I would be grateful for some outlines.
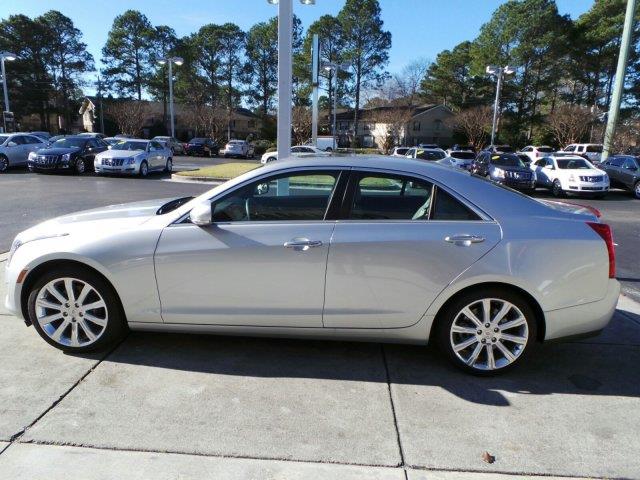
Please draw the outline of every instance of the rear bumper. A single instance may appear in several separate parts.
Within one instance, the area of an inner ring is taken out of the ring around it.
[[[598,301],[551,311],[544,312],[546,321],[545,337],[545,341],[588,334],[593,332],[597,332],[605,328],[610,321],[615,311],[620,291],[620,285],[618,281],[611,278],[608,282],[607,291],[604,297]]]

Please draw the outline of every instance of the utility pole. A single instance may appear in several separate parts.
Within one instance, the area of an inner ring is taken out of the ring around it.
[[[100,120],[100,133],[104,134],[104,124],[103,105],[102,86],[102,82],[100,76],[98,75],[97,85],[98,89],[98,95],[100,114],[99,118]]]
[[[512,74],[516,72],[512,67],[508,66],[503,67],[490,65],[486,67],[486,71],[488,74],[497,76],[496,96],[495,96],[493,116],[491,138],[491,146],[495,145],[495,141],[500,104],[500,97],[503,79],[504,75]]]
[[[170,119],[170,127],[171,137],[175,139],[175,128],[174,113],[173,90],[173,72],[172,68],[173,64],[180,66],[185,62],[181,57],[163,57],[159,59],[158,58],[157,63],[161,65],[168,65],[169,89],[169,97]]]
[[[319,78],[319,58],[320,54],[319,47],[319,35],[314,33],[312,41],[312,96],[312,144],[317,148],[318,124],[318,100]]]
[[[636,0],[627,0],[627,6],[619,55],[618,60],[613,93],[609,111],[607,125],[604,137],[604,143],[601,161],[605,161],[611,152],[613,141],[617,124],[624,86],[625,76],[628,58],[632,39],[634,18],[636,7]]]

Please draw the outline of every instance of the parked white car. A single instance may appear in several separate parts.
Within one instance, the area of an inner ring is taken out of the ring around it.
[[[224,149],[223,149],[218,153],[226,158],[230,157],[243,158],[253,158],[254,154],[254,147],[248,142],[244,140],[229,140],[226,144]]]
[[[0,134],[0,173],[4,172],[11,166],[27,166],[29,154],[38,150],[46,147],[47,142],[37,136],[29,134],[15,133],[17,134]]]
[[[311,138],[305,144],[305,146],[309,146],[316,147],[320,150],[328,152],[332,152],[334,148],[333,149],[334,143],[334,136],[318,136],[315,146]]]
[[[406,153],[405,157],[431,161],[436,161],[441,160],[447,158],[445,151],[439,148],[431,148],[413,147]]]
[[[390,154],[390,156],[399,157],[405,157],[409,151],[411,147],[402,147],[396,146],[398,147],[394,147]]]
[[[550,189],[555,197],[559,197],[568,193],[581,194],[590,194],[601,198],[609,191],[610,182],[607,173],[597,168],[587,160],[578,156],[549,156],[531,163],[530,167],[536,174],[536,185],[542,187]]]
[[[447,150],[445,153],[448,155],[443,159],[437,162],[452,167],[462,168],[466,170],[470,170],[472,164],[475,159],[476,155],[474,151],[458,150]]]
[[[532,162],[538,160],[538,159],[549,155],[554,152],[553,148],[549,146],[536,146],[530,145],[523,148],[517,153],[526,155],[530,160]]]
[[[597,164],[601,161],[601,157],[603,149],[603,144],[598,144],[585,143],[583,144],[571,144],[567,146],[563,149],[563,152],[569,152],[574,153],[578,155],[587,157],[592,164]]]
[[[293,146],[291,149],[291,153],[293,157],[316,156],[331,156],[330,152],[325,151],[310,145],[301,145],[297,146]],[[266,164],[278,160],[278,151],[268,152],[262,155],[261,160],[261,164]]]
[[[94,169],[97,174],[117,174],[138,175],[145,178],[151,171],[164,171],[168,172],[172,171],[172,151],[162,143],[154,140],[138,139],[125,139],[114,145],[108,150],[96,155],[94,162]]]

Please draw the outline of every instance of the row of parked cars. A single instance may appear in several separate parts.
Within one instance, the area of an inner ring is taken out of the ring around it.
[[[604,197],[611,188],[621,188],[632,192],[636,198],[640,198],[640,158],[629,155],[614,155],[601,162],[602,145],[592,144],[571,144],[559,152],[548,146],[528,146],[518,151],[506,145],[492,145],[476,154],[472,147],[458,147],[444,151],[435,145],[424,144],[416,147],[396,147],[391,155],[404,156],[437,162],[455,168],[463,168],[475,174],[519,190],[532,191],[538,188],[547,188],[557,197],[569,194],[591,195],[600,198]]]
[[[139,139],[124,135],[109,137],[96,133],[87,133],[50,137],[44,132],[0,134],[0,172],[4,172],[10,167],[26,167],[33,172],[56,171],[64,171],[81,175],[86,171],[93,171],[97,173],[122,174],[146,176],[151,172],[158,171],[170,172],[173,168],[173,156],[178,152],[190,155],[237,157],[249,158],[253,157],[253,146],[242,140],[230,140],[221,151],[212,139],[205,138],[195,138],[183,145],[172,137],[161,136],[150,139]]]

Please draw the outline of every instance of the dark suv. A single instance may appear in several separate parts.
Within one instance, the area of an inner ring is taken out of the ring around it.
[[[30,171],[66,171],[78,174],[82,174],[87,170],[92,170],[95,156],[99,153],[106,151],[108,148],[108,144],[99,138],[86,135],[80,135],[76,136],[65,136],[55,141],[47,146],[29,155],[28,162],[28,167]]]
[[[632,192],[636,198],[640,199],[640,158],[628,155],[616,155],[610,157],[598,166],[608,174],[610,181],[611,187],[623,188]]]
[[[482,151],[476,158],[472,164],[471,168],[471,172],[477,175],[485,177],[494,181],[519,190],[534,190],[536,182],[535,173],[529,169],[517,155],[513,153],[493,153],[486,151]]]

